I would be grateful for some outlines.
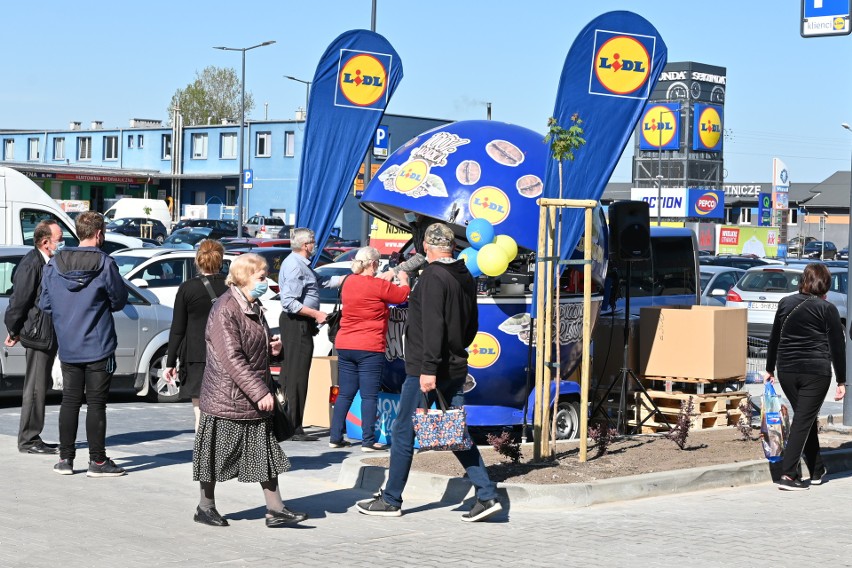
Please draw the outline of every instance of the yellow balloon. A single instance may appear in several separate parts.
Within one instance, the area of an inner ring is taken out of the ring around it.
[[[507,254],[510,262],[516,258],[518,251],[518,247],[516,241],[508,235],[498,235],[495,240],[494,243],[502,248]]]
[[[510,261],[506,251],[495,243],[489,243],[482,247],[477,254],[477,262],[480,269],[483,273],[489,276],[495,277],[505,272]]]

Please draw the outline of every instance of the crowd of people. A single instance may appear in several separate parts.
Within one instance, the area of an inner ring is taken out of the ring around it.
[[[191,472],[201,491],[193,520],[201,524],[223,527],[230,523],[216,508],[215,484],[233,479],[261,485],[266,505],[265,523],[269,528],[304,522],[308,514],[289,510],[282,501],[278,476],[291,468],[274,431],[275,385],[269,368],[274,358],[281,358],[280,384],[286,396],[287,418],[295,432],[292,441],[311,442],[319,439],[305,432],[303,424],[315,334],[329,315],[320,310],[319,289],[339,287],[343,314],[335,344],[339,357],[339,394],[330,429],[329,447],[346,448],[345,419],[356,394],[361,393],[362,452],[387,451],[376,439],[377,399],[385,362],[385,343],[390,305],[409,302],[405,344],[407,378],[402,388],[399,414],[393,426],[388,485],[372,499],[358,503],[355,510],[367,515],[399,516],[414,449],[413,413],[425,400],[431,405],[439,392],[454,404],[463,404],[462,386],[467,375],[467,349],[478,330],[476,283],[462,260],[454,260],[455,236],[449,226],[437,223],[415,230],[416,258],[397,270],[380,275],[380,252],[369,246],[357,251],[350,276],[326,278],[314,271],[310,262],[318,248],[313,230],[304,227],[292,230],[291,253],[282,263],[278,277],[281,298],[280,335],[270,332],[259,299],[268,289],[268,265],[259,254],[241,254],[222,275],[224,249],[218,241],[206,240],[198,246],[195,260],[198,276],[183,283],[176,294],[164,379],[180,385],[180,395],[192,401],[196,423]],[[106,228],[103,215],[87,211],[76,218],[79,247],[63,247],[62,229],[53,221],[42,221],[34,230],[34,249],[23,258],[13,277],[13,291],[5,317],[8,347],[23,343],[27,363],[18,440],[20,453],[60,455],[53,471],[63,475],[73,475],[80,408],[85,400],[89,477],[116,477],[128,473],[106,455],[106,406],[115,364],[117,341],[112,313],[124,309],[129,294],[113,258],[101,251]],[[464,521],[481,521],[502,510],[476,445],[455,453],[476,488],[476,500]],[[58,445],[44,441],[45,399],[55,358],[59,358],[63,380]],[[410,289],[408,271],[415,272],[425,265],[416,286]]]

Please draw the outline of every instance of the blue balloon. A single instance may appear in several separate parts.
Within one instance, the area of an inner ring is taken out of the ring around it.
[[[476,249],[481,249],[484,245],[492,243],[495,237],[495,231],[493,225],[487,219],[477,218],[470,221],[466,230],[466,237],[471,246]]]
[[[479,277],[482,273],[478,265],[478,251],[472,247],[467,247],[460,252],[458,258],[464,258],[466,266],[474,278]]]

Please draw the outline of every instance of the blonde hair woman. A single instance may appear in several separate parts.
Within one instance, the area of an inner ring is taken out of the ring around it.
[[[206,345],[204,339],[204,332],[214,299],[222,295],[227,289],[224,276],[221,272],[223,261],[224,249],[219,241],[206,239],[200,243],[196,253],[195,262],[199,276],[188,280],[179,287],[176,296],[169,338],[166,367],[163,378],[172,383],[178,376],[180,380],[180,397],[191,399],[195,415],[195,428],[197,432],[200,415],[199,399],[206,358]],[[178,359],[180,363],[179,373],[177,366]]]
[[[346,417],[356,393],[361,393],[362,452],[379,451],[385,449],[376,441],[374,429],[377,417],[377,398],[385,361],[386,336],[388,325],[389,305],[405,302],[409,296],[408,276],[406,272],[399,272],[400,286],[376,277],[380,263],[379,251],[372,247],[363,247],[357,251],[352,267],[353,276],[346,278],[341,290],[341,301],[343,312],[340,328],[335,341],[335,346],[338,352],[338,370],[339,394],[335,404],[330,433],[330,447],[337,448],[350,445],[344,439]]]
[[[213,526],[228,526],[228,521],[215,509],[215,483],[235,478],[245,483],[260,483],[266,503],[266,526],[273,527],[302,522],[308,514],[289,511],[283,504],[278,484],[278,475],[290,469],[290,463],[274,436],[272,419],[273,399],[268,359],[281,353],[280,336],[271,336],[258,301],[268,288],[266,261],[258,255],[249,253],[239,256],[231,265],[226,281],[230,288],[218,299],[211,312],[206,328],[207,362],[202,383],[200,402],[201,415],[193,452],[193,478],[200,483],[201,494],[194,521]]]

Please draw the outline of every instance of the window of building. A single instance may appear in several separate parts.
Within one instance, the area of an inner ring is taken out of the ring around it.
[[[54,138],[53,143],[53,160],[61,160],[65,159],[65,141],[64,137],[62,138]]]
[[[131,133],[127,138],[127,147],[130,149],[134,148],[134,137]]]
[[[170,160],[172,155],[172,139],[171,134],[163,134],[161,142],[162,150],[161,155],[163,160]]]
[[[197,133],[192,135],[192,159],[207,159],[208,136],[206,133]]]
[[[271,132],[258,132],[256,139],[256,157],[271,157]]]
[[[118,146],[119,142],[117,136],[104,136],[104,160],[118,160]]]
[[[294,157],[295,151],[295,131],[286,131],[285,134],[285,146],[284,157]]]
[[[14,160],[14,139],[4,139],[4,150],[3,159],[9,161]]]
[[[789,213],[788,224],[791,225],[797,225],[798,223],[798,210],[793,208],[791,208],[790,210],[789,208]]]
[[[220,159],[236,159],[238,154],[237,147],[237,133],[222,133],[220,139]]]
[[[740,209],[740,215],[738,220],[738,224],[743,225],[751,225],[752,209],[744,207]]]
[[[92,148],[91,137],[79,137],[78,140],[78,149],[77,156],[78,160],[91,160],[91,154]]]
[[[37,161],[39,158],[39,138],[28,138],[28,160],[33,161]]]
[[[141,149],[144,148],[144,135],[140,134],[137,137],[137,147]]]

